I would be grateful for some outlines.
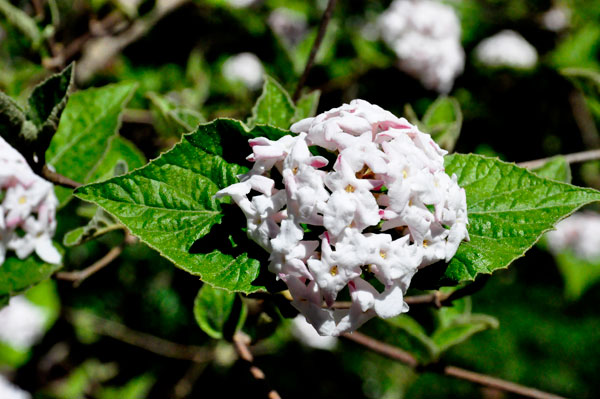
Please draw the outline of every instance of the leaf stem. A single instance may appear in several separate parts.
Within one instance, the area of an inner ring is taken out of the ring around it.
[[[42,176],[47,180],[57,185],[67,188],[74,189],[82,186],[82,184],[49,169],[47,165],[44,165],[42,169]]]
[[[438,368],[439,364],[423,368],[424,371],[431,371],[463,380],[472,382],[483,386],[517,394],[525,397],[537,399],[562,399],[562,397],[532,388],[490,376],[474,372],[453,366],[443,365]],[[343,333],[342,337],[359,344],[375,352],[387,357],[401,362],[414,369],[419,369],[418,360],[411,354],[401,349],[378,340],[358,332],[352,333]]]
[[[292,97],[294,103],[299,99],[301,90],[305,83],[309,73],[314,63],[317,54],[327,29],[327,27],[330,21],[336,4],[336,0],[329,0],[320,22],[319,29],[311,50],[303,72],[299,80],[295,91]]]
[[[568,164],[578,163],[600,159],[600,149],[586,151],[564,155],[563,156]],[[517,166],[530,169],[539,167],[543,165],[547,162],[555,156],[550,157],[518,163],[517,162]]]

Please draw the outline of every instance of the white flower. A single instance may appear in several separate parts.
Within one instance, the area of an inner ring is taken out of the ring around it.
[[[337,338],[329,336],[320,336],[313,326],[307,322],[304,316],[299,315],[292,320],[292,334],[303,344],[312,348],[326,350],[331,350],[335,348],[337,344]]]
[[[10,304],[0,310],[0,341],[20,350],[27,350],[40,339],[44,331],[44,326],[48,319],[48,316],[45,310],[33,304],[23,296],[17,296],[10,299]]]
[[[542,15],[542,25],[548,30],[555,32],[559,32],[565,29],[569,26],[570,21],[571,13],[570,9],[565,6],[554,6]]]
[[[250,6],[257,2],[259,0],[226,0],[229,5],[234,8],[245,8]]]
[[[536,65],[538,57],[536,49],[517,32],[510,30],[504,30],[496,34],[483,40],[476,46],[475,51],[476,58],[484,65],[495,67],[508,67],[520,69],[531,69]]]
[[[27,392],[14,385],[7,380],[4,376],[0,374],[0,398],[5,399],[31,399],[31,395]]]
[[[379,26],[382,38],[397,55],[400,61],[399,65],[402,70],[411,75],[420,79],[425,87],[445,94],[451,90],[454,80],[464,69],[465,56],[460,41],[461,31],[460,22],[453,8],[436,1],[426,0],[395,0],[379,19]]]
[[[24,259],[34,252],[45,262],[57,264],[61,262],[61,256],[52,243],[52,237],[56,228],[55,212],[58,205],[52,184],[33,173],[23,157],[0,137],[0,190],[2,201],[0,205],[0,267],[4,261],[7,250],[14,250],[19,259]]]
[[[573,251],[576,256],[582,259],[590,261],[600,261],[600,214],[588,211],[576,213],[563,220],[556,225],[556,230],[548,233],[547,236],[549,248],[553,253],[558,253],[567,250]]]
[[[363,100],[355,100],[350,103],[296,123],[290,129],[298,135],[285,136],[276,141],[260,138],[249,140],[253,152],[249,159],[256,164],[247,174],[240,176],[241,181],[218,192],[217,197],[230,196],[245,213],[248,223],[248,236],[270,252],[269,269],[287,284],[295,306],[320,335],[335,335],[354,330],[374,316],[393,317],[408,310],[403,298],[413,276],[418,269],[442,260],[449,261],[462,241],[468,239],[465,191],[456,183],[456,177],[445,175],[443,164],[444,151],[427,135],[407,121]],[[347,288],[352,302],[349,309],[334,309],[333,305],[341,291]],[[337,159],[332,166],[323,156],[314,156],[309,148],[333,151]],[[266,221],[270,226],[257,235],[252,227]],[[307,239],[305,231],[319,236],[321,242]],[[282,182],[274,182],[274,168],[281,176]],[[379,292],[372,283],[377,279],[383,287]],[[250,197],[251,189],[258,193]]]
[[[225,78],[230,81],[238,81],[244,84],[248,89],[253,90],[260,88],[262,84],[263,80],[264,69],[258,57],[252,53],[244,52],[230,57],[224,62],[222,71]]]

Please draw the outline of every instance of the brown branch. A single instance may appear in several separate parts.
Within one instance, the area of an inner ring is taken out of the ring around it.
[[[586,162],[600,159],[600,149],[595,149],[597,150],[592,150],[575,153],[564,155],[562,155],[569,164]],[[544,158],[525,162],[517,163],[518,166],[525,168],[531,169],[543,166],[543,165],[554,157],[547,157],[549,158]]]
[[[514,393],[525,397],[537,399],[563,399],[562,397],[497,378],[463,369],[453,366],[444,366],[440,367],[432,367],[424,368],[424,371],[431,371],[456,378],[472,382],[483,386],[501,390],[507,392]],[[358,332],[352,333],[343,333],[342,337],[364,346],[373,351],[387,357],[401,362],[414,369],[417,369],[419,365],[417,359],[411,354],[399,348],[382,342]]]
[[[327,27],[331,19],[336,2],[336,0],[329,0],[326,8],[321,19],[317,35],[312,47],[304,70],[299,80],[295,91],[292,97],[292,101],[296,102],[300,96],[300,93],[305,83],[309,73],[313,65],[317,54],[327,29]]]
[[[233,339],[234,348],[238,354],[241,359],[248,363],[250,372],[255,379],[266,383],[265,375],[263,371],[259,368],[253,364],[254,358],[248,346],[249,342],[249,338],[245,335],[239,332],[234,334]],[[268,393],[268,398],[271,399],[281,399],[281,398],[277,391],[271,388]]]
[[[205,363],[214,359],[214,352],[212,348],[190,345],[185,345],[169,341],[146,333],[133,330],[122,324],[106,319],[98,317],[87,312],[68,310],[65,313],[65,318],[73,325],[76,321],[77,317],[84,317],[92,321],[91,328],[95,333],[113,338],[120,341],[164,357],[192,361],[198,363]]]
[[[66,188],[73,189],[80,187],[82,184],[49,169],[47,165],[44,165],[42,169],[42,176],[47,180],[55,184]]]
[[[82,270],[75,271],[69,272],[60,272],[56,274],[56,278],[63,280],[72,281],[74,287],[78,287],[85,279],[107,266],[119,256],[123,252],[125,242],[121,245],[114,247],[106,254],[102,258],[95,262],[90,266]]]

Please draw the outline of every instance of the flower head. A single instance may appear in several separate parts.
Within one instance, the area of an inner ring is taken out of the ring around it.
[[[61,262],[61,256],[52,243],[52,237],[56,228],[55,212],[58,204],[52,184],[36,175],[30,168],[21,154],[0,138],[0,262],[0,267],[4,261],[7,250],[13,250],[19,258],[23,259],[34,252],[45,262],[57,264]]]
[[[334,335],[353,330],[374,316],[392,317],[408,310],[403,298],[413,276],[419,269],[441,260],[450,260],[463,240],[468,240],[465,191],[456,184],[456,176],[449,176],[444,172],[443,157],[445,153],[431,138],[407,121],[363,100],[355,100],[350,103],[290,126],[295,135],[286,136],[276,141],[261,138],[251,139],[253,169],[240,177],[242,181],[217,192],[218,197],[229,196],[241,207],[247,218],[249,237],[270,252],[269,270],[287,284],[295,306],[321,335]],[[333,305],[341,293],[352,299],[350,309],[335,309]],[[322,155],[331,150],[336,161],[330,164]],[[261,223],[268,223],[268,228],[256,230]],[[274,182],[275,176],[281,176],[281,182]]]

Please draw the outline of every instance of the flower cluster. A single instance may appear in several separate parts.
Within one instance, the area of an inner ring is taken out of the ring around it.
[[[481,41],[475,49],[475,54],[478,61],[485,65],[493,67],[507,67],[521,69],[528,69],[532,68],[536,65],[538,57],[536,49],[517,32],[510,30],[505,30],[496,34]]]
[[[21,260],[34,252],[44,261],[50,263],[60,263],[61,255],[53,245],[51,240],[56,227],[55,213],[58,202],[53,190],[53,185],[36,175],[31,169],[21,154],[0,138],[0,267],[4,261],[7,250],[13,250]]]
[[[452,257],[463,239],[468,239],[465,191],[444,171],[443,158],[444,152],[432,139],[405,120],[363,100],[355,100],[350,103],[292,125],[291,129],[296,135],[285,136],[275,142],[262,137],[249,140],[253,153],[247,158],[254,162],[253,168],[236,183],[218,192],[217,197],[229,196],[240,206],[247,219],[247,235],[270,253],[269,269],[287,284],[295,306],[317,330],[322,335],[334,335],[353,330],[375,315],[388,319],[408,310],[403,298],[412,277],[420,268]],[[352,303],[350,309],[332,309],[338,294],[347,286]],[[331,151],[336,158],[332,165],[323,155],[331,154],[324,150]],[[381,292],[370,283],[376,281],[384,287]]]
[[[37,306],[21,295],[12,298],[9,305],[0,310],[0,342],[8,345],[18,350],[27,350],[37,342],[42,337],[48,317],[47,312],[42,308]]]
[[[428,0],[395,0],[381,16],[378,23],[382,37],[388,45],[398,56],[400,69],[419,79],[425,87],[445,94],[451,90],[454,80],[464,70],[465,56],[460,42],[461,34],[460,22],[453,8],[436,1]]]
[[[590,261],[600,261],[600,214],[592,212],[580,212],[574,214],[558,223],[555,230],[547,233],[548,245],[551,251],[555,253],[561,252],[565,250],[571,250],[579,258]]]

